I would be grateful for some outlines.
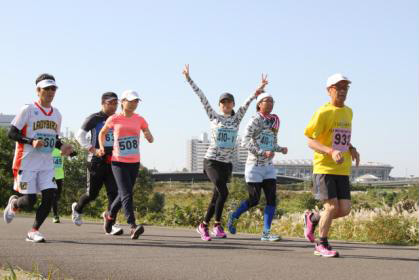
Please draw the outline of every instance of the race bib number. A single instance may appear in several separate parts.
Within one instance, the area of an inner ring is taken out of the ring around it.
[[[55,146],[56,140],[56,136],[55,134],[41,133],[37,133],[34,138],[40,140],[41,140],[44,142],[44,146],[40,147],[41,148],[36,148],[36,151],[43,153],[52,153],[53,150]]]
[[[334,129],[333,130],[333,139],[332,148],[343,152],[347,151],[349,148],[350,141],[351,137],[351,129],[343,128],[336,128]]]
[[[236,129],[222,128],[217,128],[216,133],[216,146],[220,148],[234,148],[236,141],[237,135],[237,131]]]
[[[274,135],[272,131],[262,131],[261,136],[259,143],[259,146],[262,150],[267,151],[273,151],[274,149]]]
[[[130,136],[126,137],[123,137],[119,139],[118,138],[119,149],[120,155],[123,156],[139,154],[139,137],[137,136]]]
[[[60,168],[64,167],[63,166],[62,158],[60,157],[53,157],[53,164],[55,169]]]
[[[104,146],[107,147],[113,147],[114,143],[114,140],[113,129],[109,129],[108,133],[105,136],[105,141]]]

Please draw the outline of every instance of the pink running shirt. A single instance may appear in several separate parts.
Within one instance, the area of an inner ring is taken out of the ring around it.
[[[119,162],[131,163],[135,163],[140,162],[140,153],[139,146],[140,131],[148,128],[148,125],[144,118],[138,115],[139,114],[134,114],[130,117],[126,117],[120,113],[119,114],[115,114],[108,118],[105,124],[107,126],[111,129],[113,129],[114,139],[114,143],[112,157],[112,161]]]

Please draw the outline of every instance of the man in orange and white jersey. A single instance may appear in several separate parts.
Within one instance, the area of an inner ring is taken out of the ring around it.
[[[36,80],[36,89],[39,99],[35,102],[24,106],[12,121],[12,125],[9,132],[9,138],[16,141],[16,146],[13,164],[14,190],[23,195],[19,197],[13,194],[9,199],[8,204],[4,212],[4,219],[8,224],[12,221],[18,209],[31,210],[36,202],[38,192],[42,194],[42,201],[36,213],[35,221],[32,228],[28,233],[26,240],[34,242],[42,242],[46,240],[38,230],[50,212],[52,202],[56,188],[57,188],[54,177],[54,169],[52,155],[52,150],[56,147],[61,149],[63,155],[70,155],[72,152],[72,147],[61,142],[59,138],[61,125],[61,115],[57,108],[50,106],[53,100],[57,89],[55,78],[49,74],[41,74]]]

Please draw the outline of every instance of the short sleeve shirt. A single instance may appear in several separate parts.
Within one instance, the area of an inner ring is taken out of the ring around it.
[[[305,136],[315,140],[324,145],[342,151],[344,156],[344,162],[340,164],[335,163],[330,155],[314,152],[313,168],[313,174],[320,174],[347,175],[351,174],[351,157],[349,151],[349,146],[351,139],[351,131],[353,114],[351,108],[346,106],[342,107],[336,107],[329,103],[327,103],[318,109],[311,119],[304,132]]]
[[[127,117],[121,114],[115,114],[107,119],[105,125],[111,129],[113,129],[114,141],[112,156],[112,161],[130,163],[135,163],[140,162],[140,131],[148,128],[148,124],[145,119],[137,114],[133,114],[131,117]]]

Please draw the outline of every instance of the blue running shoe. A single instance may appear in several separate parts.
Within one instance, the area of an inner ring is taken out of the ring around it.
[[[232,234],[236,234],[236,226],[238,219],[233,217],[233,213],[231,212],[228,217],[227,225],[228,231]]]

